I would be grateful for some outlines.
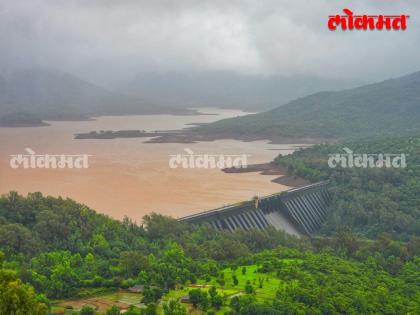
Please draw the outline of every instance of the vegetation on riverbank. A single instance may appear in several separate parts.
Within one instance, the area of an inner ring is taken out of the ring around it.
[[[104,290],[124,290],[139,284],[145,285],[128,314],[185,314],[184,308],[193,314],[211,313],[222,314],[259,314],[342,313],[345,309],[355,313],[362,312],[373,313],[385,310],[393,315],[398,308],[404,314],[414,314],[419,309],[420,293],[419,238],[413,237],[406,243],[392,240],[390,236],[384,234],[376,241],[358,239],[350,231],[342,230],[328,238],[309,240],[295,238],[275,230],[259,231],[217,232],[206,226],[196,227],[183,225],[170,218],[154,214],[145,217],[143,227],[127,219],[120,223],[68,199],[45,197],[38,193],[22,197],[14,192],[0,198],[0,248],[6,254],[2,273],[15,272],[30,292],[32,286],[39,295],[29,295],[29,303],[39,303],[38,311],[24,314],[47,314],[46,306],[58,313],[60,309],[51,302],[55,300],[73,300],[94,298]],[[11,298],[7,290],[1,295],[2,303],[9,303]],[[180,305],[178,298],[189,295],[188,303]],[[209,291],[213,285],[218,293],[212,299]],[[204,286],[192,288],[193,283]],[[107,297],[118,305],[118,300]]]
[[[384,232],[390,233],[396,238],[407,240],[413,235],[420,236],[420,183],[420,137],[400,137],[371,140],[364,140],[334,144],[325,144],[298,151],[291,155],[278,157],[275,162],[287,169],[289,174],[298,176],[313,182],[330,179],[330,188],[334,196],[327,221],[323,228],[322,233],[330,234],[346,226],[361,235],[373,238]],[[339,165],[335,168],[328,167],[329,154],[346,154],[343,148],[348,148],[356,154],[405,154],[407,167],[398,168],[374,167],[363,168],[363,167],[344,168]]]

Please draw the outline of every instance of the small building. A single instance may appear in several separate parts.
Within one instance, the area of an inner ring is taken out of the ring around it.
[[[189,295],[184,296],[180,297],[179,301],[182,303],[190,303],[190,299]]]
[[[136,286],[129,287],[128,290],[129,291],[133,293],[143,293],[144,289],[144,285],[134,285]]]

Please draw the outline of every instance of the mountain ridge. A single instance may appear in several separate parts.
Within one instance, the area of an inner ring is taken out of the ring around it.
[[[238,108],[251,111],[258,111],[270,109],[279,104],[283,104],[299,96],[308,94],[328,88],[334,90],[353,86],[358,82],[351,80],[324,79],[310,76],[265,76],[241,75],[225,71],[203,71],[188,73],[174,72],[152,73],[141,73],[131,80],[120,86],[120,91],[127,94],[144,96],[159,103],[174,106],[186,105],[196,107],[200,106],[209,107],[219,106],[226,108]]]
[[[133,114],[160,114],[193,113],[194,111],[180,108],[176,109],[147,102],[138,97],[129,96],[111,91],[67,73],[40,69],[27,69],[0,75],[0,123],[8,125],[19,124],[29,121],[35,125],[43,120],[86,120],[93,116]]]
[[[420,86],[420,70],[399,78],[391,79],[354,88],[340,91],[325,91],[316,93],[296,99],[286,104],[265,112],[234,118],[226,119],[195,128],[194,130],[202,133],[239,135],[243,137],[249,135],[272,135],[288,137],[305,137],[338,139],[343,138],[354,138],[370,136],[390,135],[397,132],[403,135],[410,135],[420,133]]]

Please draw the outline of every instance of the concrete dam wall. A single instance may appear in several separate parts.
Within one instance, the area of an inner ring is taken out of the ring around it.
[[[223,207],[187,216],[179,219],[180,222],[185,222],[195,224],[200,224],[207,223],[218,230],[228,230],[233,231],[237,229],[257,229],[261,230],[272,227],[278,230],[284,230],[290,234],[299,235],[311,235],[319,230],[326,217],[329,204],[331,200],[331,196],[327,188],[328,182],[320,182],[314,184],[274,194],[268,196]]]

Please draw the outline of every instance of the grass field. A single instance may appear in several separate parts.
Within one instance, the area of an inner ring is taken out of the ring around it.
[[[254,287],[256,293],[257,299],[262,300],[274,299],[276,292],[279,288],[281,281],[273,275],[260,273],[256,270],[260,267],[256,265],[252,265],[250,266],[245,266],[246,270],[246,274],[242,274],[242,267],[244,266],[240,266],[234,271],[229,268],[223,270],[225,283],[223,287],[226,291],[234,291],[235,293],[244,292],[247,281]],[[211,280],[211,284],[219,288],[221,287],[215,278]],[[233,282],[233,275],[236,275],[239,284],[235,286]],[[262,288],[259,288],[260,280],[262,281]]]
[[[183,296],[187,296],[191,289],[198,288],[203,291],[207,292],[211,286],[215,286],[219,294],[225,297],[226,304],[222,308],[218,310],[210,308],[208,311],[213,311],[218,315],[224,314],[230,310],[229,305],[231,298],[235,296],[245,294],[245,287],[248,281],[253,287],[257,300],[262,301],[269,301],[274,299],[277,291],[282,286],[282,282],[274,273],[263,273],[258,270],[262,267],[255,265],[239,266],[234,270],[227,268],[222,270],[224,282],[223,287],[220,283],[219,279],[215,276],[207,282],[201,278],[196,285],[191,284],[177,289],[171,290],[163,296],[158,305],[158,315],[163,314],[163,304],[173,299],[178,300]],[[72,307],[73,311],[77,311],[84,305],[93,305],[97,310],[102,312],[114,304],[124,309],[132,305],[139,308],[143,307],[141,302],[142,295],[138,293],[133,293],[121,290],[104,292],[100,290],[97,291],[92,291],[92,296],[89,296],[89,291],[83,292],[84,298],[70,300],[57,302],[53,308],[56,311],[62,310],[66,307]],[[203,314],[202,310],[194,309],[191,304],[184,304],[188,311],[188,314],[195,315]],[[291,265],[301,263],[300,259],[283,259],[282,263]],[[234,274],[239,282],[236,286],[233,281]],[[62,314],[73,314],[69,311]]]

